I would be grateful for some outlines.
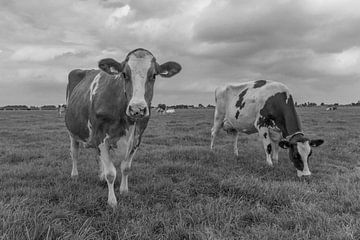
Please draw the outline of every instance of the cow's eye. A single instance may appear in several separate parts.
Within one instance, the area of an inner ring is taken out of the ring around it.
[[[128,78],[127,74],[124,72],[122,72],[122,75],[125,80],[129,79]]]

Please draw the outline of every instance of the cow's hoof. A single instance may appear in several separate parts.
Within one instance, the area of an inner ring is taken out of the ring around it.
[[[129,195],[129,191],[127,190],[120,190],[120,194],[124,196],[125,196]]]
[[[108,201],[108,205],[114,210],[116,210],[117,206],[117,202],[116,201],[114,202]]]
[[[78,180],[78,175],[71,175],[71,177],[72,181],[77,182]]]
[[[274,167],[273,163],[271,162],[267,162],[267,166],[272,167],[270,168]]]

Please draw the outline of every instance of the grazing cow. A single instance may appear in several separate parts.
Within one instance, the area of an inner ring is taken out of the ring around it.
[[[289,149],[289,156],[297,171],[298,177],[302,176],[311,175],[308,164],[308,159],[312,152],[311,147],[316,147],[325,142],[321,139],[311,140],[305,137],[302,131],[300,121],[295,109],[293,99],[288,89],[284,84],[277,82],[262,80],[242,83],[238,85],[229,85],[217,88],[215,92],[215,96],[216,106],[214,120],[214,125],[211,132],[211,150],[213,147],[215,138],[220,128],[222,128],[229,133],[235,133],[234,153],[238,155],[237,143],[238,133],[252,134],[258,132],[263,144],[266,155],[266,162],[271,166],[273,165],[272,161],[278,163],[278,156],[279,146],[285,149]]]
[[[164,111],[166,112],[164,113],[170,114],[174,114],[175,113],[175,109],[168,109]]]
[[[335,106],[330,107],[326,108],[326,111],[332,111],[337,110],[337,107]]]
[[[181,71],[181,66],[175,62],[167,62],[161,65],[157,63],[152,53],[144,49],[136,49],[127,54],[126,58],[121,64],[110,58],[99,61],[99,70],[74,70],[69,73],[67,92],[67,109],[65,119],[70,136],[71,146],[71,156],[73,162],[71,176],[78,177],[77,165],[79,150],[79,143],[83,141],[88,147],[97,148],[100,159],[100,178],[106,180],[108,187],[108,204],[114,208],[117,204],[114,189],[114,182],[116,178],[116,169],[114,165],[120,163],[122,157],[120,193],[128,193],[128,175],[134,155],[140,144],[142,135],[148,123],[150,116],[151,101],[153,96],[153,89],[156,76],[171,77]]]
[[[156,110],[159,114],[165,114],[165,112],[166,108],[167,108],[165,104],[158,104],[158,106]]]

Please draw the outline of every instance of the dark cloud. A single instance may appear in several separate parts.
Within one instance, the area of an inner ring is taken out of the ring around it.
[[[192,1],[176,0],[151,0],[147,1],[133,0],[100,0],[78,1],[67,0],[59,1],[28,0],[23,2],[15,1],[4,1],[0,10],[0,56],[1,74],[0,103],[17,103],[42,104],[63,101],[65,93],[61,90],[66,85],[68,72],[75,68],[96,68],[98,60],[108,56],[122,61],[128,52],[139,47],[146,48],[154,54],[158,62],[177,61],[184,67],[180,74],[170,79],[157,79],[154,102],[195,104],[212,102],[214,89],[219,85],[261,79],[277,80],[285,83],[293,91],[296,101],[329,101],[348,102],[359,97],[355,89],[360,89],[360,33],[356,30],[360,22],[359,4],[355,0],[333,1],[309,0],[300,1],[290,0],[264,0],[248,1],[226,0],[196,0]]]

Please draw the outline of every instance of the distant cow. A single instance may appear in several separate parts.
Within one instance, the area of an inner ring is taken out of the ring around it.
[[[164,113],[170,114],[174,114],[175,113],[175,109],[168,109],[164,111],[166,112]]]
[[[160,114],[165,114],[165,110],[161,108],[157,108],[156,111],[157,112]]]
[[[326,108],[326,111],[330,111],[337,110],[337,107],[335,106],[330,107]]]
[[[116,177],[116,169],[113,163],[119,163],[118,158],[122,158],[121,167],[121,177],[120,193],[128,193],[128,175],[134,155],[140,144],[142,135],[148,123],[150,116],[150,106],[153,95],[153,89],[156,76],[171,77],[181,71],[181,66],[175,62],[167,62],[160,65],[149,51],[144,49],[136,49],[127,54],[126,59],[120,63],[112,59],[104,59],[99,62],[99,70],[74,70],[69,73],[67,91],[67,109],[65,117],[66,125],[69,131],[71,143],[71,156],[73,162],[71,176],[78,177],[77,165],[79,152],[79,142],[83,142],[89,147],[98,149],[100,160],[100,178],[106,179],[108,187],[108,205],[115,207],[117,203],[114,191],[114,184]]]
[[[64,104],[62,105],[58,105],[58,116],[61,117],[62,117],[63,113],[64,114],[66,110],[66,105]]]
[[[216,89],[215,96],[216,106],[214,120],[214,125],[211,132],[211,150],[213,147],[215,138],[220,128],[222,128],[226,131],[235,134],[234,153],[238,155],[237,143],[238,133],[252,134],[258,132],[263,144],[266,155],[266,161],[269,165],[273,165],[272,161],[278,163],[278,156],[279,146],[285,149],[289,149],[289,156],[295,167],[299,176],[311,175],[308,164],[308,159],[312,152],[311,147],[316,147],[325,142],[321,139],[311,140],[305,137],[302,131],[300,121],[296,112],[292,97],[288,89],[284,84],[277,82],[262,80],[242,83],[238,85],[228,85]]]

